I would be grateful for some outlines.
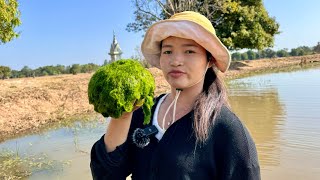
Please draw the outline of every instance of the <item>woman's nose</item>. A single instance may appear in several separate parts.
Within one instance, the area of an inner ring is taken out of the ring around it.
[[[175,54],[171,57],[170,64],[172,66],[179,66],[183,65],[183,56],[179,54]]]

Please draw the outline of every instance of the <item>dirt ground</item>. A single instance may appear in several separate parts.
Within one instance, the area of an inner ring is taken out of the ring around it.
[[[87,90],[88,82],[93,74],[79,74],[77,75],[65,75],[41,77],[0,80],[0,142],[26,132],[30,132],[35,131],[51,123],[60,122],[72,117],[88,115],[98,115],[93,111],[93,106],[88,103]],[[270,70],[314,63],[319,65],[320,59],[320,54],[301,57],[277,58],[271,59],[235,62],[232,63],[228,72],[222,75],[227,79],[232,79],[248,75],[255,72],[266,71]],[[169,87],[162,75],[161,71],[155,68],[149,68],[150,72],[154,75],[156,83],[156,87],[155,96],[167,91]]]

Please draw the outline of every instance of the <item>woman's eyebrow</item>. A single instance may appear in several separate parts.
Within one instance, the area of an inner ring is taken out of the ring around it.
[[[162,48],[172,48],[174,46],[170,45],[162,45]]]
[[[185,47],[199,47],[193,44],[184,44],[180,46]],[[166,45],[162,45],[162,48],[171,48],[174,46],[172,45],[168,45],[170,44]]]
[[[181,46],[186,47],[199,47],[193,44],[184,44]]]

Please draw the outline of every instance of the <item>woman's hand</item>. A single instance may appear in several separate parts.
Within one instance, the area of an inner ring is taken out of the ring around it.
[[[116,147],[122,144],[126,141],[128,134],[132,118],[133,112],[142,106],[143,103],[138,105],[136,105],[137,103],[136,101],[133,110],[130,112],[125,112],[118,118],[111,118],[111,119],[104,137],[104,140],[106,147],[107,152],[111,152],[116,149]]]

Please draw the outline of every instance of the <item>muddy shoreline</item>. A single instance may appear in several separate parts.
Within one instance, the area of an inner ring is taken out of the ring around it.
[[[93,106],[88,103],[87,92],[88,83],[92,74],[80,74],[76,75],[64,75],[43,77],[0,80],[0,142],[12,138],[28,133],[36,132],[52,124],[62,123],[78,119],[84,117],[102,118],[102,116],[93,111]],[[299,57],[278,58],[248,61],[243,61],[233,62],[228,72],[222,75],[227,80],[248,76],[260,73],[283,71],[289,71],[298,70],[305,67],[320,66],[320,54]],[[154,75],[157,87],[155,93],[157,95],[167,91],[169,87],[165,81],[160,70],[153,68],[149,68],[150,72]]]

